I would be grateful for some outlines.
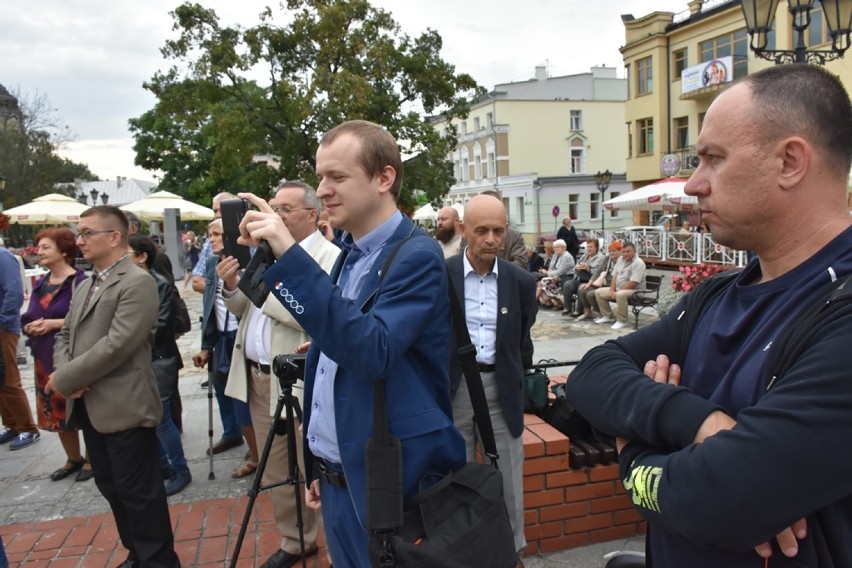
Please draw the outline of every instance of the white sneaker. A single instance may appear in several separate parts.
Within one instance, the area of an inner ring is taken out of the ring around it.
[[[594,323],[597,324],[610,323],[614,321],[615,321],[612,317],[604,316],[594,319]]]
[[[620,329],[628,328],[630,324],[621,322],[616,322],[615,324],[611,326],[611,329],[617,330]]]
[[[583,321],[589,319],[592,317],[586,314],[582,314],[575,319],[575,321]]]

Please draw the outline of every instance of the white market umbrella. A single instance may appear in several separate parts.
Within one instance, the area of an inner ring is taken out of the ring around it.
[[[691,199],[682,191],[688,178],[669,177],[618,196],[604,202],[604,207],[609,210],[621,209],[632,210],[662,210],[666,208],[670,208],[673,202],[667,201],[670,195],[680,198]],[[683,201],[683,203],[697,203],[697,201]]]
[[[435,220],[437,215],[436,211],[434,209],[431,204],[427,203],[417,209],[414,213],[412,217],[413,220]]]
[[[66,195],[51,193],[34,199],[34,201],[3,211],[10,219],[10,223],[34,225],[39,224],[65,224],[78,222],[81,213],[90,208],[75,199]]]
[[[136,214],[144,222],[164,220],[166,209],[179,209],[181,221],[213,220],[214,216],[213,210],[186,200],[175,194],[165,191],[158,191],[132,203],[120,207],[120,209]]]

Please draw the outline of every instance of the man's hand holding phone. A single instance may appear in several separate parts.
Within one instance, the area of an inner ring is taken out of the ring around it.
[[[280,216],[274,212],[266,201],[252,193],[238,193],[239,198],[245,199],[257,208],[257,210],[250,210],[246,212],[239,226],[240,230],[239,244],[258,247],[264,240],[268,243],[273,254],[277,258],[284,254],[288,249],[296,243]]]

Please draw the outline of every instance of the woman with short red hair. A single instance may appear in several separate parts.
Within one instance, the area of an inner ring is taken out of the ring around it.
[[[62,326],[65,317],[68,312],[73,291],[78,283],[86,278],[82,270],[74,269],[74,261],[79,252],[73,232],[66,228],[50,228],[41,230],[36,237],[39,265],[51,271],[34,285],[28,309],[22,316],[23,331],[27,336],[35,363],[36,411],[38,428],[58,433],[67,457],[66,463],[51,474],[51,480],[58,481],[88,465],[81,454],[78,431],[66,423],[65,399],[57,392],[46,394],[44,388],[54,368],[53,355],[55,336]],[[78,480],[89,479],[92,475],[89,467],[78,475]]]

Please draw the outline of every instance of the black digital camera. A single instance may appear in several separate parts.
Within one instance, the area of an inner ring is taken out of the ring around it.
[[[272,365],[273,371],[278,380],[282,390],[288,387],[292,387],[298,380],[304,380],[306,354],[285,354],[275,356]]]

